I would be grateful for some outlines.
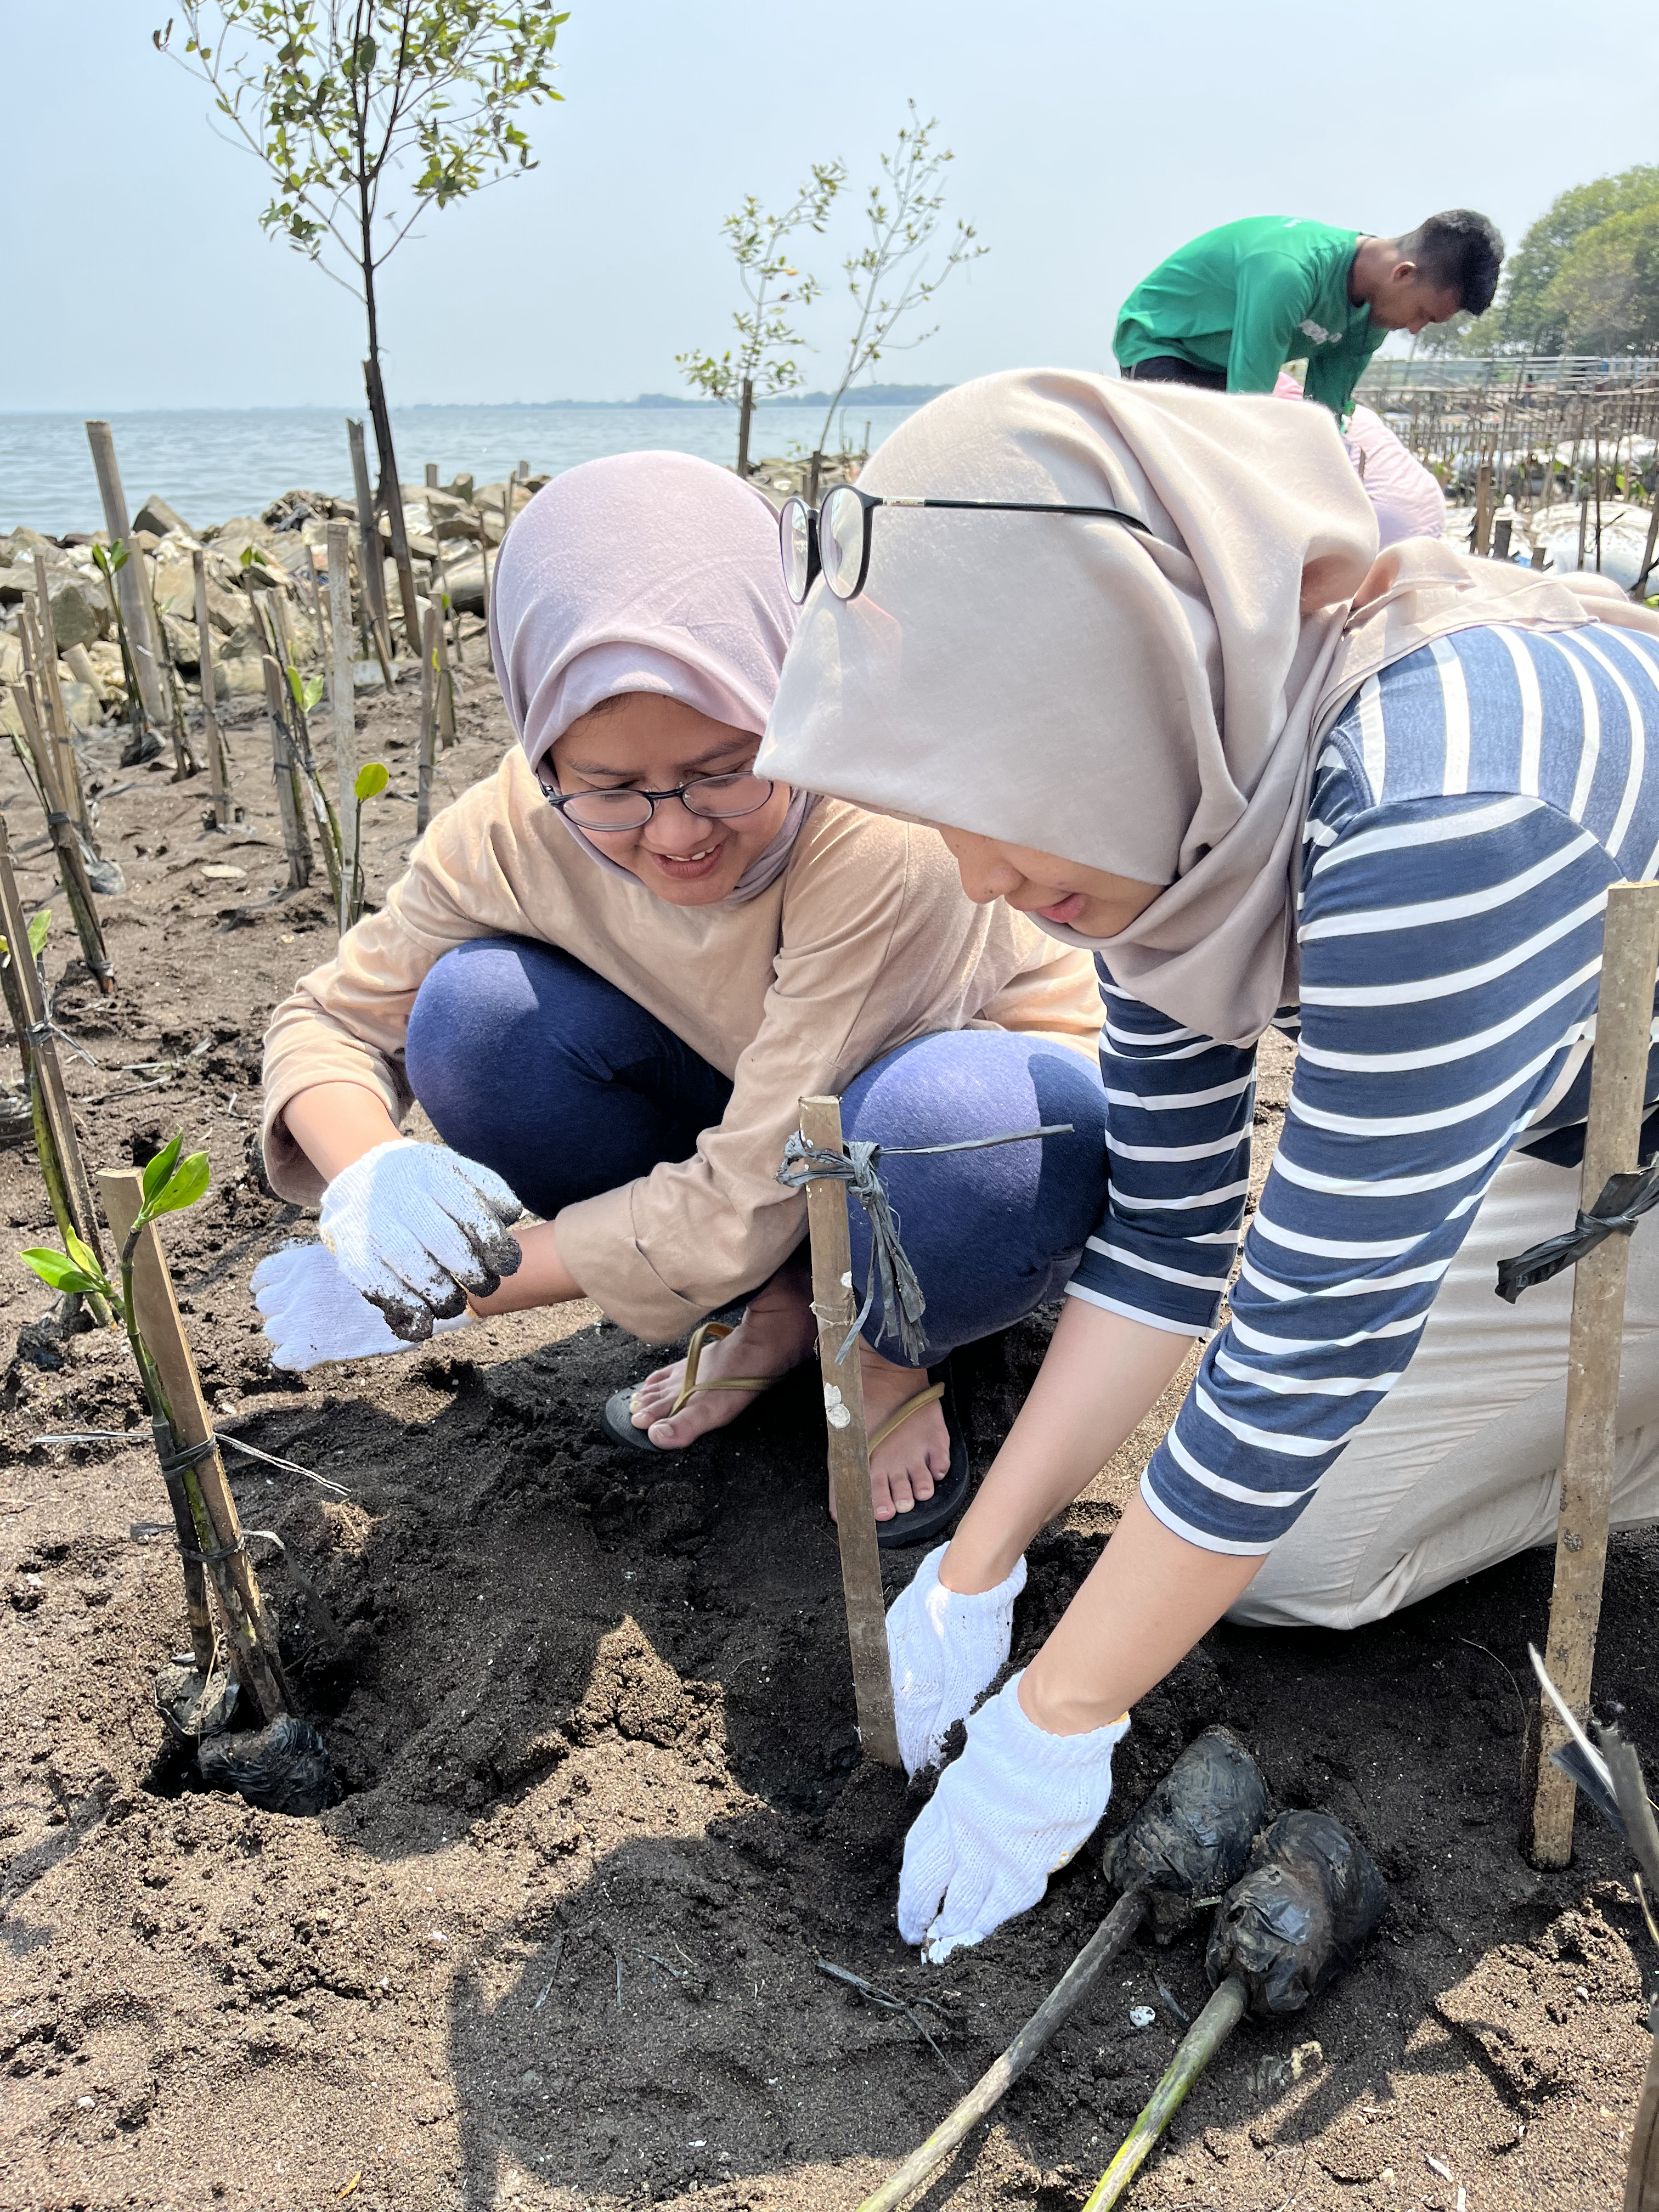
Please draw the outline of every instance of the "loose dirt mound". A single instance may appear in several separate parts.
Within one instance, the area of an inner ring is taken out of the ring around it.
[[[51,1234],[32,1155],[0,1153],[0,1303],[3,1743],[0,2207],[378,2205],[409,2212],[492,2206],[850,2208],[953,2102],[958,2089],[905,2015],[875,2008],[816,1968],[825,1957],[917,2003],[950,2067],[971,2080],[1026,2017],[1110,1902],[1092,1851],[1054,1881],[1042,1906],[981,1948],[924,1971],[892,1926],[895,1875],[911,1804],[898,1778],[859,1765],[819,1422],[805,1384],[773,1393],[730,1431],[659,1471],[603,1440],[597,1407],[653,1361],[591,1309],[489,1323],[421,1354],[327,1370],[301,1386],[270,1370],[246,1285],[261,1253],[305,1224],[263,1188],[254,1146],[260,1029],[287,984],[333,943],[325,896],[285,896],[258,726],[239,738],[240,790],[258,843],[203,832],[204,789],[105,765],[104,834],[131,888],[107,908],[121,996],[106,1011],[71,968],[59,1018],[100,1065],[69,1064],[94,1164],[145,1158],[180,1122],[213,1152],[214,1193],[167,1238],[210,1395],[237,1435],[336,1479],[347,1499],[249,1460],[234,1474],[246,1521],[279,1533],[312,1589],[273,1569],[269,1588],[347,1794],[318,1821],[291,1820],[186,1788],[149,1702],[150,1676],[185,1640],[177,1563],[126,1530],[167,1514],[152,1455],[118,1444],[36,1447],[43,1433],[140,1425],[140,1400],[118,1343],[12,1344],[49,1302],[10,1254]],[[1393,1884],[1392,1913],[1358,1970],[1302,2021],[1243,2030],[1189,2103],[1133,2202],[1249,2212],[1357,2205],[1521,2212],[1613,2205],[1646,2048],[1643,1936],[1613,1848],[1582,1818],[1576,1869],[1540,1878],[1516,1856],[1524,1645],[1546,1620],[1549,1562],[1535,1554],[1356,1636],[1218,1631],[1142,1709],[1117,1764],[1120,1816],[1205,1723],[1224,1720],[1257,1754],[1279,1805],[1328,1808],[1360,1834]],[[1073,2206],[1085,2195],[1203,1996],[1200,1938],[1135,1950],[923,2203]],[[1640,1743],[1659,1746],[1650,1650],[1659,1559],[1647,1536],[1615,1543],[1597,1684]],[[1028,1656],[1096,1558],[1139,1460],[1133,1446],[1034,1552],[1015,1656]],[[1041,1353],[1037,1322],[970,1361],[963,1393],[981,1468]],[[369,840],[382,885],[412,836],[411,726],[402,703],[375,709],[362,746],[395,768]],[[472,704],[446,769],[454,788],[488,770],[505,738],[499,712]],[[122,1066],[170,1059],[184,1072],[153,1092]],[[229,893],[203,863],[247,868]],[[15,839],[33,825],[7,793]]]

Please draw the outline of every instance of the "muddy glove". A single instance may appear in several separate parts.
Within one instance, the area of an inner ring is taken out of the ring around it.
[[[487,1297],[521,1264],[520,1248],[506,1230],[524,1211],[507,1184],[490,1170],[447,1148],[398,1138],[374,1147],[328,1184],[321,1207],[320,1234],[347,1280],[383,1313],[394,1335],[414,1343],[430,1337],[435,1321],[460,1314],[468,1291]]]
[[[899,1749],[907,1773],[913,1775],[939,1759],[944,1736],[957,1720],[967,1718],[975,1701],[1009,1658],[1013,1603],[1025,1584],[1026,1569],[1023,1557],[1003,1583],[983,1593],[963,1595],[940,1584],[938,1569],[948,1547],[941,1545],[930,1553],[887,1613],[887,1632]]]
[[[1109,1801],[1111,1750],[1128,1730],[1128,1717],[1077,1736],[1053,1735],[1036,1727],[1018,1706],[1017,1675],[967,1723],[967,1748],[948,1768],[906,1838],[896,1916],[902,1936],[932,1963],[941,1963],[956,1948],[975,1943],[1042,1898],[1049,1875],[1067,1863],[1097,1826]]]
[[[289,1246],[264,1259],[253,1272],[251,1285],[271,1350],[272,1365],[289,1371],[303,1372],[319,1363],[408,1352],[412,1346],[392,1334],[384,1317],[340,1273],[333,1255],[319,1243]],[[434,1323],[441,1333],[468,1326],[474,1316],[467,1312]]]

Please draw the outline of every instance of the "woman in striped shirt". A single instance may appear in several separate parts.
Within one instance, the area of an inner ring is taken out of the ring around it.
[[[1334,430],[1315,410],[1048,373],[991,378],[933,404],[894,436],[860,481],[860,513],[823,518],[830,584],[808,599],[763,755],[775,775],[939,825],[973,897],[1005,900],[1096,955],[1108,1010],[1100,1055],[1109,1097],[1109,1194],[1035,1389],[951,1545],[930,1554],[889,1618],[902,1751],[914,1771],[1005,1663],[1026,1544],[1129,1436],[1200,1339],[1199,1372],[1096,1569],[1036,1661],[983,1707],[907,1844],[899,1923],[936,1959],[1033,1903],[1103,1812],[1127,1711],[1218,1619],[1354,1626],[1550,1535],[1560,1443],[1570,1278],[1507,1307],[1492,1297],[1494,1261],[1573,1223],[1607,886],[1659,869],[1659,621],[1621,599],[1413,543],[1377,557],[1374,519]],[[1633,1244],[1614,1520],[1659,1518],[1659,1232]],[[1244,1240],[1257,1040],[1273,1020],[1298,1038],[1282,1144]],[[979,503],[977,513],[884,513],[881,495]]]

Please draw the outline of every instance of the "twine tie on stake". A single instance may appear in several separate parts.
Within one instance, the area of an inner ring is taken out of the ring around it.
[[[1575,1264],[1613,1234],[1631,1236],[1639,1218],[1659,1204],[1659,1158],[1645,1168],[1610,1176],[1589,1211],[1578,1210],[1574,1228],[1498,1263],[1497,1294],[1512,1304],[1522,1293]]]
[[[1061,1124],[988,1137],[922,1146],[888,1146],[869,1140],[849,1139],[842,1154],[826,1151],[810,1144],[798,1129],[788,1136],[776,1181],[788,1189],[799,1189],[820,1176],[844,1181],[863,1206],[871,1226],[872,1249],[864,1303],[836,1357],[836,1365],[844,1361],[872,1310],[878,1285],[882,1296],[883,1325],[877,1340],[894,1334],[912,1366],[923,1365],[927,1342],[919,1325],[927,1299],[901,1242],[901,1224],[877,1169],[882,1157],[916,1157],[962,1152],[1073,1133],[1074,1124]]]

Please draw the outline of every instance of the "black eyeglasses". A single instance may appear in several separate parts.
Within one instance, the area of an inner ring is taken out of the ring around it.
[[[872,514],[877,507],[926,508],[1054,514],[1113,519],[1149,536],[1148,526],[1138,517],[1111,507],[908,496],[882,497],[844,483],[827,491],[816,514],[798,495],[786,501],[780,515],[780,540],[786,587],[793,603],[803,604],[816,577],[821,573],[832,594],[848,602],[863,590],[870,561]]]
[[[673,799],[698,817],[721,820],[743,817],[764,806],[776,787],[774,781],[745,771],[693,778],[670,790],[653,791],[631,788],[580,791],[565,795],[542,782],[545,799],[578,828],[599,833],[642,829],[651,819],[659,803]]]

